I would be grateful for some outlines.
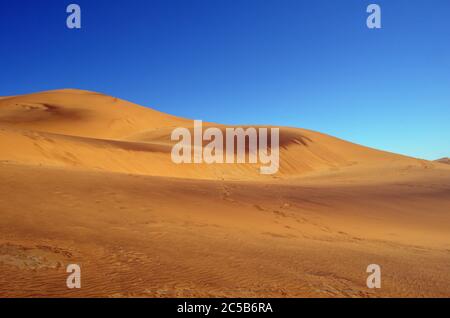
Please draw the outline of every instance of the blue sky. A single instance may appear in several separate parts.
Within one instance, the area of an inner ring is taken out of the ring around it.
[[[372,147],[428,159],[450,156],[450,0],[391,0],[387,1],[341,0],[141,0],[71,0],[0,0],[0,96],[71,87],[102,92],[183,117],[230,124],[269,124],[309,128]],[[82,30],[66,29],[66,5],[77,2],[82,8]],[[382,7],[382,30],[369,30],[366,26],[366,6],[375,2]]]

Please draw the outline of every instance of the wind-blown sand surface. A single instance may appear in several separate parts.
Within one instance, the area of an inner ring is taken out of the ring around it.
[[[224,296],[229,297],[402,297],[425,296],[450,297],[450,165],[411,158],[364,147],[313,131],[291,128],[281,128],[280,172],[274,176],[259,175],[259,165],[175,165],[170,158],[172,129],[179,126],[192,127],[192,121],[168,115],[102,94],[75,90],[61,90],[0,99],[0,296],[71,297],[97,296],[122,297]],[[382,267],[382,289],[366,288],[366,267],[374,262]],[[70,290],[66,286],[67,264],[81,264],[82,289]]]

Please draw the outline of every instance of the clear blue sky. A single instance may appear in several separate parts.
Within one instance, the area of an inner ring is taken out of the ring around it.
[[[444,0],[313,0],[158,0],[70,0],[0,0],[0,95],[9,95],[69,87],[99,91],[183,117],[233,124],[269,124],[302,127],[327,133],[368,146],[429,159],[450,156],[450,0]],[[77,2],[82,7],[82,30],[70,30],[65,27],[66,5]],[[366,26],[366,6],[371,3],[381,4],[383,30],[369,30]]]

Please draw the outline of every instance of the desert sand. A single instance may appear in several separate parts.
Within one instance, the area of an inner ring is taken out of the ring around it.
[[[408,157],[369,148],[313,131],[295,128],[280,128],[280,171],[274,175],[261,175],[257,166],[252,164],[176,165],[170,159],[171,146],[170,133],[176,127],[192,127],[192,120],[172,116],[113,97],[82,90],[59,90],[0,99],[0,297],[368,297],[450,297],[450,165]],[[370,289],[366,286],[367,266],[374,263],[382,267],[382,289]],[[67,289],[67,264],[80,264],[82,289]],[[224,128],[218,124],[204,124]]]

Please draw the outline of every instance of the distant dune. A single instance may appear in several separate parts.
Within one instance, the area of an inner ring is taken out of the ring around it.
[[[170,134],[175,127],[192,128],[192,120],[176,117],[113,97],[93,92],[76,90],[58,90],[27,95],[0,98],[0,233],[0,296],[54,296],[165,297],[169,296],[286,297],[356,297],[421,296],[450,297],[450,166],[447,158],[432,162],[377,150],[309,130],[284,127],[280,129],[280,171],[274,175],[261,175],[256,164],[174,164],[170,157],[171,147]],[[66,266],[74,263],[82,265],[82,287],[79,291],[65,288]],[[383,287],[378,290],[368,289],[366,267],[373,262],[382,266]],[[227,128],[221,124],[203,123],[207,127]]]
[[[450,158],[446,157],[442,158],[434,161],[441,163],[450,164]]]

